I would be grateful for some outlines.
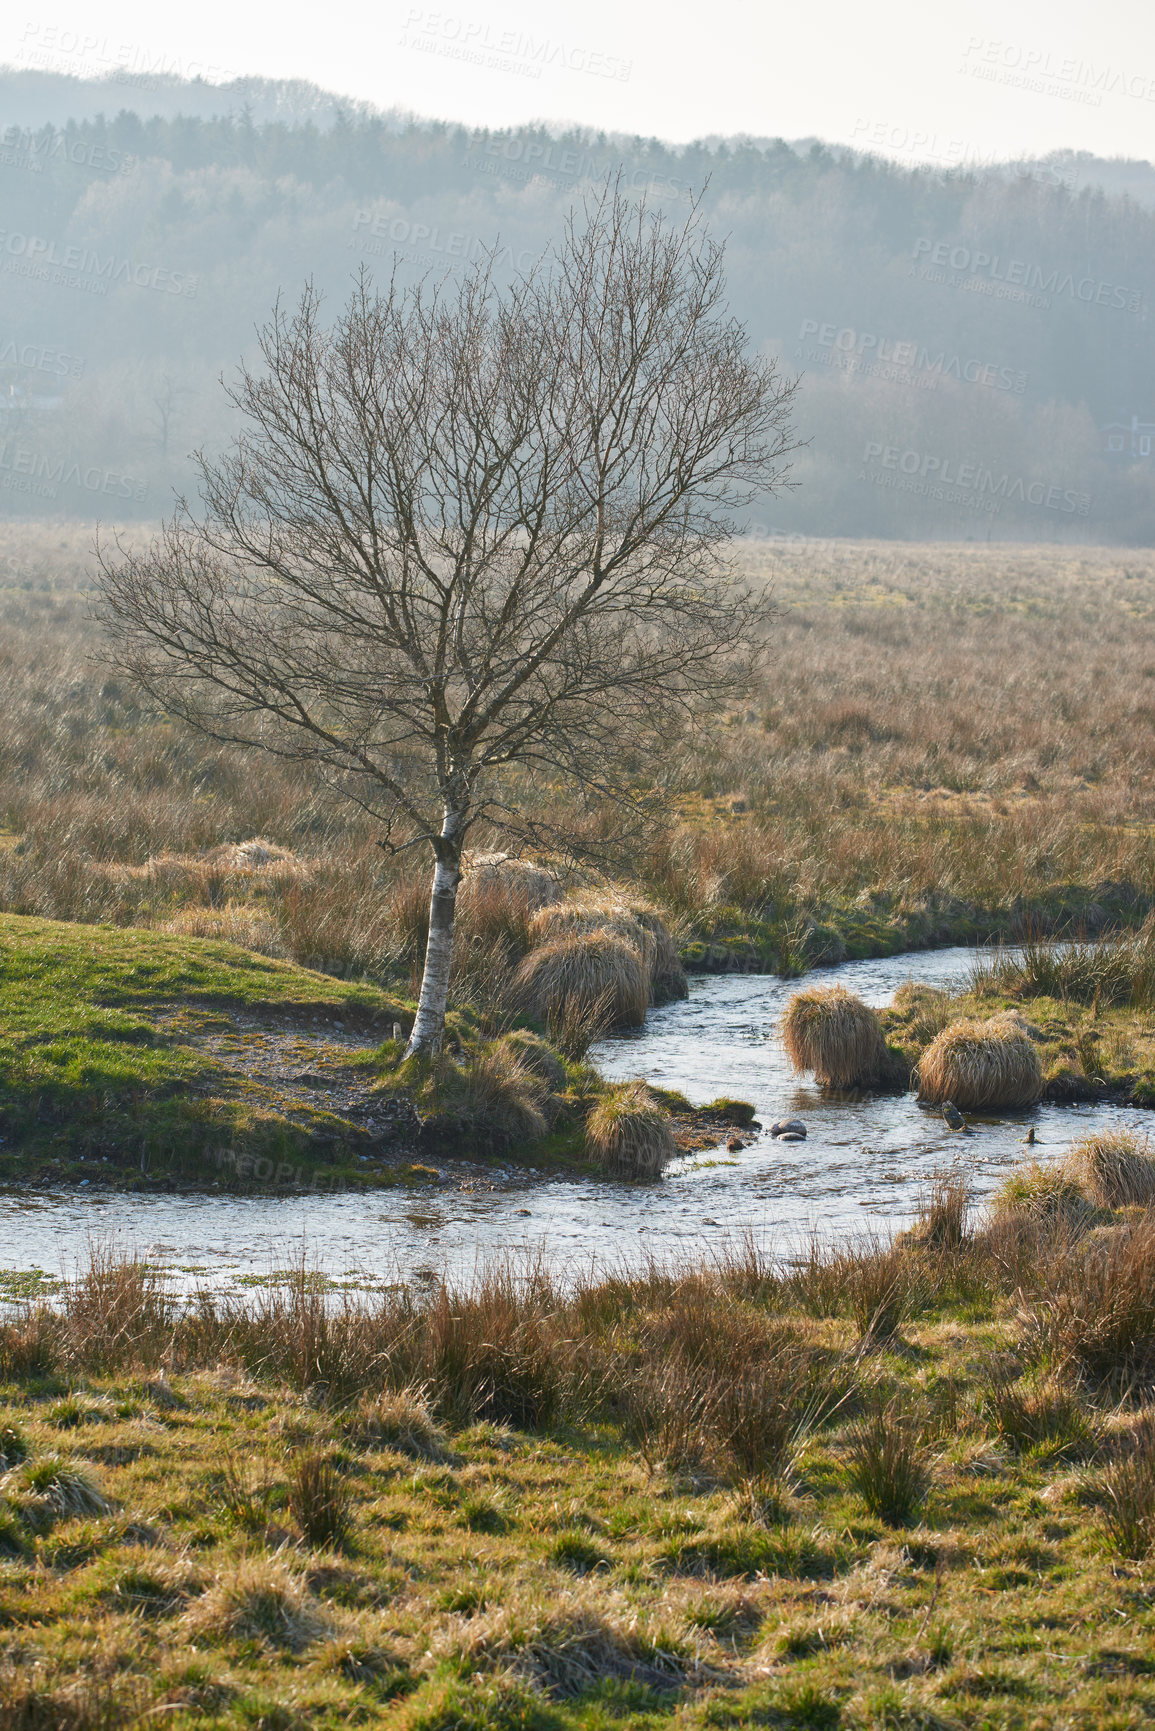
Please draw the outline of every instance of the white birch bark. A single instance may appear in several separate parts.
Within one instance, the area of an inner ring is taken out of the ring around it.
[[[456,894],[460,878],[460,842],[451,839],[457,827],[447,814],[434,873],[430,907],[429,932],[417,1012],[407,1049],[407,1056],[435,1050],[443,1035],[451,968]]]

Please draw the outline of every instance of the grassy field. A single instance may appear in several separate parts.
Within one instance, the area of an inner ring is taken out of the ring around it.
[[[1155,1409],[1151,1409],[1155,1220],[1148,1208],[1041,1211],[1011,1194],[992,1220],[971,1225],[960,1186],[944,1181],[904,1244],[820,1254],[790,1269],[748,1250],[719,1265],[554,1287],[544,1269],[493,1268],[466,1290],[330,1295],[303,1269],[232,1304],[207,1299],[179,1313],[147,1268],[101,1257],[47,1308],[28,1275],[23,1314],[0,1327],[0,1718],[6,1726],[316,1728],[382,1724],[417,1731],[761,1726],[878,1731],[1145,1726],[1155,1713],[1151,1555],[1155,1537]],[[1155,1171],[1142,1146],[1125,1158]]]
[[[741,571],[771,584],[776,601],[760,690],[725,713],[706,717],[689,751],[664,767],[666,817],[645,837],[617,844],[611,870],[668,912],[690,966],[798,968],[819,961],[1039,928],[1140,920],[1152,903],[1155,807],[1155,555],[1139,550],[831,543],[796,546],[749,542],[735,549]],[[427,896],[424,867],[382,855],[373,826],[286,767],[199,740],[146,712],[90,658],[96,645],[82,592],[90,577],[83,531],[8,524],[0,534],[0,650],[9,697],[0,763],[0,905],[14,912],[224,936],[303,963],[413,991]],[[289,851],[282,869],[256,874],[214,868],[205,851],[262,834]],[[462,946],[456,989],[461,1000],[493,997],[493,946],[476,930]],[[615,815],[595,812],[573,820],[594,850],[613,852]],[[556,806],[558,789],[526,790]]]

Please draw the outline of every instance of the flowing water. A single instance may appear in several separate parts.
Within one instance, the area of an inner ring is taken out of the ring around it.
[[[797,982],[747,975],[693,978],[688,1001],[653,1010],[639,1034],[604,1041],[590,1056],[607,1078],[643,1076],[700,1104],[723,1095],[752,1101],[764,1128],[739,1152],[680,1156],[660,1183],[645,1186],[531,1174],[494,1165],[494,1186],[283,1197],[0,1191],[0,1268],[70,1272],[85,1261],[90,1239],[103,1239],[170,1266],[176,1291],[236,1286],[285,1268],[302,1254],[334,1278],[390,1279],[462,1273],[502,1252],[540,1250],[558,1265],[633,1265],[647,1257],[687,1259],[707,1254],[748,1233],[787,1255],[815,1231],[826,1237],[870,1231],[884,1236],[910,1222],[931,1173],[951,1163],[965,1167],[977,1196],[988,1194],[1015,1163],[1027,1157],[1021,1143],[1029,1124],[1036,1126],[1035,1157],[1046,1161],[1092,1126],[1143,1125],[1144,1113],[1112,1106],[1040,1106],[1028,1112],[975,1120],[966,1135],[949,1132],[939,1113],[906,1096],[831,1097],[791,1075],[777,1032],[778,1019]],[[907,979],[945,987],[965,983],[974,952],[957,948],[846,964],[821,975],[881,1007]],[[799,1117],[809,1129],[806,1141],[786,1145],[769,1138],[771,1121]]]

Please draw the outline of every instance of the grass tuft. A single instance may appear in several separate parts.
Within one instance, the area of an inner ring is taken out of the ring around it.
[[[636,948],[621,937],[600,928],[592,931],[577,931],[555,939],[528,953],[514,974],[513,988],[524,1011],[544,1024],[597,1013],[605,1028],[631,1028],[643,1024],[649,1000],[647,966]]]
[[[306,1449],[291,1454],[288,1466],[289,1508],[305,1539],[313,1546],[340,1545],[349,1535],[352,1525],[350,1492],[346,1479],[336,1462],[324,1450]]]
[[[844,1089],[875,1086],[885,1075],[888,1055],[879,1014],[841,986],[811,988],[796,994],[789,1003],[782,1019],[782,1038],[792,1066],[799,1073],[813,1072],[820,1086]]]
[[[931,1483],[930,1463],[917,1420],[895,1400],[886,1403],[879,1396],[851,1433],[848,1481],[863,1499],[870,1513],[892,1526],[906,1526],[921,1509]]]
[[[204,1592],[188,1608],[182,1621],[192,1637],[220,1641],[252,1640],[296,1652],[333,1635],[333,1622],[308,1590],[305,1580],[281,1557],[245,1556],[219,1571]]]
[[[959,1110],[975,1112],[1021,1108],[1034,1104],[1042,1094],[1044,1075],[1036,1044],[1012,1012],[984,1020],[963,1019],[953,1023],[936,1036],[917,1063],[918,1099],[937,1104],[952,1102]]]
[[[632,1081],[608,1088],[599,1096],[587,1117],[585,1127],[585,1146],[587,1155],[594,1163],[614,1177],[641,1180],[658,1178],[677,1151],[668,1113],[655,1099],[643,1081]]]

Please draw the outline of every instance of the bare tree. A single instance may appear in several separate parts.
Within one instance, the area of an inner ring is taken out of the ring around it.
[[[326,330],[312,287],[291,315],[278,308],[261,334],[262,370],[244,369],[230,395],[249,423],[224,459],[200,458],[202,512],[183,504],[147,553],[100,555],[112,658],[171,712],[214,736],[301,758],[384,822],[431,846],[434,862],[428,947],[410,1051],[430,1050],[443,1034],[462,847],[478,818],[514,823],[514,774],[620,790],[703,706],[732,691],[761,601],[736,583],[721,554],[738,508],[783,481],[792,383],[746,351],[744,329],[725,312],[721,251],[707,236],[699,210],[677,227],[609,187],[568,226],[554,250],[502,292],[484,263],[455,286],[374,289],[364,276],[336,325]]]
[[[157,412],[155,419],[149,423],[155,428],[162,455],[167,456],[171,426],[180,399],[191,394],[188,387],[177,385],[166,372],[161,378],[157,394],[153,396],[152,403]]]

